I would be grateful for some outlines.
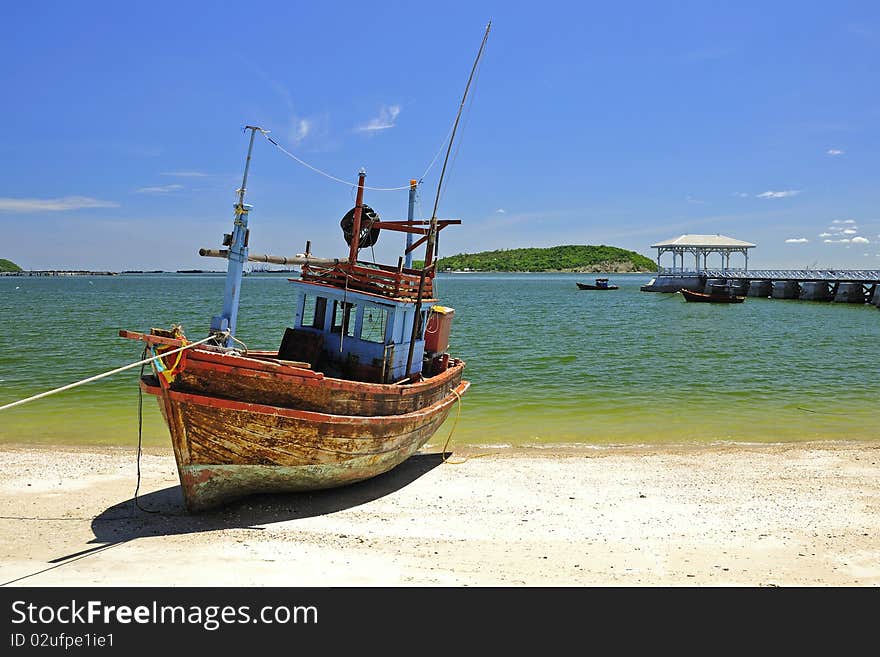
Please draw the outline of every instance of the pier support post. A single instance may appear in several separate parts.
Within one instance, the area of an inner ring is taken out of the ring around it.
[[[810,301],[829,301],[834,297],[826,281],[806,281],[801,284],[799,299]]]
[[[865,291],[861,282],[841,282],[838,286],[834,299],[835,302],[852,303],[865,303]]]
[[[755,280],[750,282],[747,293],[747,296],[754,297],[760,297],[767,298],[771,296],[772,290],[772,282],[768,280]]]
[[[789,280],[785,280],[781,281],[774,281],[772,284],[772,298],[783,299],[795,299],[799,298],[800,289],[797,281]]]

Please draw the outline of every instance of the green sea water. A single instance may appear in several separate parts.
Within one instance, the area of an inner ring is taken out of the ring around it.
[[[650,275],[609,275],[619,291],[579,291],[574,282],[594,279],[594,274],[480,274],[441,274],[436,283],[442,303],[455,309],[449,352],[467,361],[466,376],[473,385],[431,443],[440,447],[453,429],[453,445],[585,445],[838,440],[880,440],[877,418],[880,392],[880,312],[875,306],[749,298],[744,304],[691,304],[678,295],[639,292]],[[182,324],[190,340],[204,337],[211,315],[219,313],[223,290],[222,274],[127,274],[115,276],[38,277],[0,277],[0,405],[139,360],[143,345],[117,337],[119,329],[138,330]],[[131,370],[0,413],[0,443],[136,445],[138,425],[138,370]],[[252,274],[244,279],[238,336],[251,348],[275,349],[292,318],[294,294],[285,274]],[[153,397],[145,397],[143,409],[144,444],[169,445],[168,435]]]

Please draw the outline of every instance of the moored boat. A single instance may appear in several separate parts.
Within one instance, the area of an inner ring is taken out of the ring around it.
[[[244,203],[245,174],[232,233],[224,237],[225,251],[202,249],[200,253],[229,260],[223,312],[211,321],[212,340],[190,348],[181,328],[153,329],[148,333],[120,331],[120,337],[145,341],[155,356],[152,375],[142,376],[141,390],[157,397],[171,437],[186,505],[190,511],[203,510],[251,493],[298,491],[335,487],[376,476],[403,462],[429,440],[470,385],[461,378],[466,363],[447,352],[452,310],[439,305],[433,291],[435,241],[439,230],[460,220],[412,220],[384,223],[363,201],[365,173],[359,175],[356,205],[341,222],[349,247],[348,259],[317,259],[307,252],[297,257],[250,256],[247,249],[247,220],[252,207]],[[300,279],[288,279],[298,292],[278,349],[250,351],[234,338],[244,262],[250,259],[302,265]],[[358,251],[375,243],[382,229],[420,234],[427,244],[423,268],[390,267],[358,260]],[[248,160],[258,128],[252,126]]]
[[[577,287],[581,290],[617,290],[619,286],[610,284],[608,278],[596,278],[594,284],[577,282]]]
[[[365,172],[359,172],[355,205],[339,223],[349,250],[347,258],[315,258],[307,242],[305,252],[294,257],[250,254],[248,219],[252,206],[243,202],[255,136],[258,132],[283,151],[260,127],[248,126],[250,141],[231,234],[224,234],[223,249],[200,249],[200,255],[228,259],[222,312],[211,320],[209,336],[189,344],[180,326],[143,332],[120,330],[120,337],[144,341],[152,355],[152,374],[141,376],[141,390],[156,397],[171,436],[186,507],[191,511],[205,510],[249,494],[327,489],[374,477],[395,467],[419,450],[436,432],[471,384],[462,378],[465,362],[447,352],[454,309],[439,305],[434,285],[438,231],[461,220],[437,219],[437,208],[456,130],[489,30],[488,25],[450,135],[430,220],[413,219],[417,181],[410,181],[408,220],[384,221],[364,202]],[[299,279],[287,279],[298,293],[278,348],[270,350],[250,351],[235,335],[244,265],[250,261],[301,267]],[[359,250],[373,246],[384,229],[408,234],[404,255],[392,266],[358,260]],[[411,251],[425,243],[423,266],[411,267]]]
[[[706,293],[684,289],[679,290],[687,302],[729,303],[741,303],[745,301],[745,297],[736,295],[730,292],[729,288],[725,291],[715,291],[715,289],[710,293]]]

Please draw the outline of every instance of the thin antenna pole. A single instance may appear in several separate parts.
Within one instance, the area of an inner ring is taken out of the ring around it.
[[[413,355],[416,339],[419,334],[421,327],[420,317],[426,272],[432,266],[437,232],[437,211],[444,178],[458,125],[466,102],[468,92],[488,38],[491,26],[491,21],[489,21],[467,82],[460,106],[452,130],[446,154],[438,183],[427,239],[425,260],[421,271],[413,321],[411,337],[406,367],[407,376],[411,375]]]
[[[254,141],[255,135],[258,130],[262,132],[262,129],[256,126],[245,126],[246,130],[251,130],[248,152],[243,175],[243,181],[240,189],[239,190],[239,206],[243,206],[249,169]]]
[[[491,25],[491,21],[486,25],[485,33],[468,79],[461,103],[454,123],[447,150],[438,184],[437,192],[432,213],[432,224],[436,225],[436,215],[438,207],[441,189],[453,143],[457,129],[465,104],[469,89],[489,35]]]

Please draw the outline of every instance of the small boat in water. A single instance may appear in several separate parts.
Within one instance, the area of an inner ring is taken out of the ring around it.
[[[577,282],[577,287],[581,290],[614,290],[618,289],[618,285],[611,285],[608,278],[596,278],[594,284],[592,284]]]
[[[732,290],[729,286],[723,285],[711,285],[711,293],[706,293],[684,289],[679,290],[687,302],[729,303],[741,303],[745,301],[745,297],[733,294]]]
[[[190,512],[208,509],[250,494],[306,491],[337,487],[377,476],[405,461],[432,437],[471,384],[462,378],[465,362],[448,354],[448,342],[454,309],[439,305],[434,286],[438,231],[461,220],[436,219],[437,206],[464,98],[450,137],[431,220],[412,219],[418,181],[410,180],[408,220],[384,221],[363,201],[365,172],[359,174],[355,205],[339,222],[349,251],[347,259],[314,258],[307,241],[305,253],[289,256],[254,255],[248,251],[250,205],[244,203],[249,164],[257,131],[281,149],[260,127],[246,126],[251,132],[242,185],[238,192],[232,232],[224,235],[223,249],[201,249],[199,254],[228,259],[222,313],[211,319],[209,337],[189,343],[180,326],[146,332],[120,331],[121,337],[143,341],[153,356],[151,374],[140,377],[141,390],[156,397],[170,433],[185,503]],[[297,293],[287,321],[279,327],[280,345],[273,350],[250,350],[235,336],[244,265],[249,261],[301,267],[299,278],[287,279]],[[395,266],[359,260],[358,251],[374,246],[383,229],[407,233],[406,264],[402,255]],[[423,266],[409,267],[410,252],[425,243]],[[488,36],[488,26],[477,59]]]

